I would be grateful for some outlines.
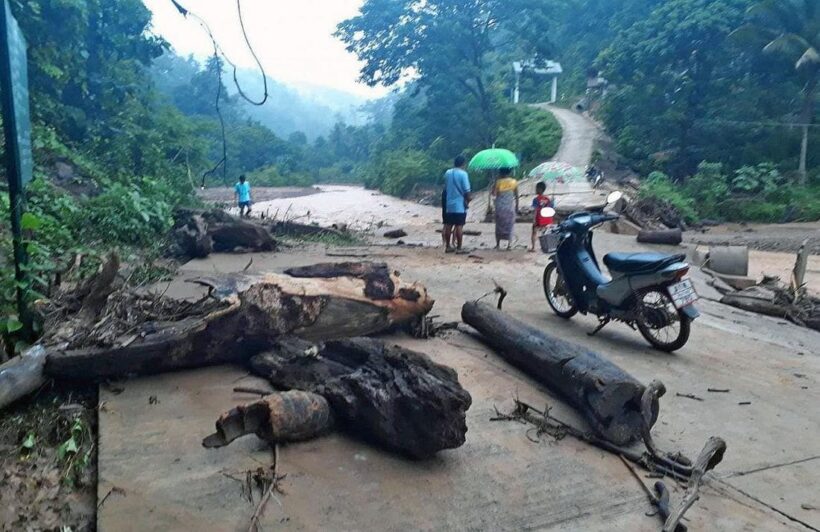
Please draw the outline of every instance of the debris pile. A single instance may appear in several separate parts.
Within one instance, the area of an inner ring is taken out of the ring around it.
[[[788,286],[775,276],[766,276],[760,281],[747,277],[748,269],[748,249],[744,246],[719,246],[711,247],[702,267],[703,271],[714,277],[711,283],[714,288],[723,294],[721,302],[741,309],[769,316],[787,319],[795,324],[820,331],[820,298],[808,293],[805,282],[809,249],[806,240],[798,251],[794,268]]]
[[[624,212],[628,219],[642,228],[651,230],[666,229],[686,229],[686,225],[680,212],[669,202],[652,197],[648,197],[627,203]]]

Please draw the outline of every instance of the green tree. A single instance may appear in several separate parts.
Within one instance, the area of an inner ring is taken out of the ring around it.
[[[800,120],[802,127],[802,138],[798,172],[801,184],[805,184],[807,179],[807,161],[809,138],[809,129],[815,117],[815,105],[820,74],[820,4],[815,0],[763,0],[750,7],[748,11],[748,22],[733,33],[737,38],[757,43],[762,48],[763,52],[780,54],[792,62],[795,70],[803,82]]]
[[[498,124],[497,103],[499,92],[494,85],[494,63],[500,61],[505,52],[510,55],[501,62],[548,53],[550,45],[547,35],[549,4],[538,0],[366,0],[359,15],[340,24],[337,34],[362,61],[361,80],[370,85],[393,86],[402,79],[415,78],[414,92],[423,96],[432,115],[425,119],[431,124],[437,122],[455,130],[454,123],[460,123],[459,130],[470,124],[472,131],[454,133],[464,142],[490,144],[494,139]]]

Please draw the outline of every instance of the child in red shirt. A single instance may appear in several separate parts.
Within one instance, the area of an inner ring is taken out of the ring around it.
[[[536,184],[536,190],[537,196],[533,199],[532,206],[534,213],[534,218],[532,230],[532,245],[530,252],[535,252],[536,241],[539,230],[553,224],[553,216],[542,216],[542,210],[552,206],[551,201],[549,197],[544,194],[546,190],[546,185],[543,181]]]

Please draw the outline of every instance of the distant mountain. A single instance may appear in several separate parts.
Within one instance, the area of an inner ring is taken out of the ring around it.
[[[296,132],[303,132],[310,141],[329,133],[338,121],[351,125],[362,125],[372,118],[373,113],[362,109],[370,101],[360,96],[327,87],[307,85],[292,87],[267,77],[268,99],[262,106],[256,106],[240,98],[234,98],[237,107],[249,117],[267,127],[283,139]],[[191,57],[184,58],[168,52],[154,61],[151,69],[153,79],[160,92],[170,96],[186,85],[204,67]],[[264,93],[262,78],[256,69],[238,69],[236,78],[244,93],[252,100],[261,100]],[[222,80],[229,94],[235,96],[238,92],[231,67],[226,65]]]
[[[255,106],[241,99],[241,108],[252,118],[273,130],[279,136],[286,137],[297,131],[303,132],[311,140],[329,133],[335,124],[341,121],[351,125],[359,125],[368,121],[369,113],[362,112],[361,108],[368,100],[362,97],[327,87],[301,85],[297,88],[289,86],[268,78],[268,100],[261,106]],[[254,100],[261,100],[263,93],[263,83],[258,71],[240,68],[237,72],[237,79],[244,93]],[[232,81],[233,74],[232,69],[226,73],[226,83],[229,93],[234,94],[238,91]]]

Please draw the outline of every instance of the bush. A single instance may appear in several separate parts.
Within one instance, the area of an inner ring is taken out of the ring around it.
[[[639,197],[644,198],[653,198],[668,202],[680,212],[686,222],[693,223],[699,218],[694,206],[694,200],[686,196],[682,189],[675,185],[667,175],[661,172],[651,172],[641,185],[639,192]]]
[[[562,128],[550,111],[518,106],[505,106],[502,112],[506,113],[506,125],[501,128],[498,134],[496,142],[497,146],[507,148],[520,156],[522,164],[535,161],[539,162],[549,159],[557,152],[562,136]]]
[[[401,197],[407,195],[417,185],[432,185],[440,183],[441,177],[447,166],[445,162],[435,160],[425,151],[410,149],[383,152],[372,165],[365,170],[365,185],[369,188],[379,188],[385,193]]]
[[[699,164],[697,173],[686,181],[683,191],[686,196],[693,199],[692,206],[700,217],[711,218],[721,218],[720,205],[728,196],[729,190],[726,177],[723,172],[723,165],[719,163],[709,163],[704,161]]]
[[[744,166],[735,171],[735,175],[731,183],[733,191],[744,193],[770,193],[775,191],[782,182],[782,176],[779,170],[771,163],[762,163],[755,166]]]
[[[141,183],[131,185],[113,184],[102,194],[88,201],[85,206],[85,229],[108,244],[150,245],[169,230],[172,224],[172,213],[173,209],[172,194],[168,186],[164,183],[147,178],[142,178]]]

